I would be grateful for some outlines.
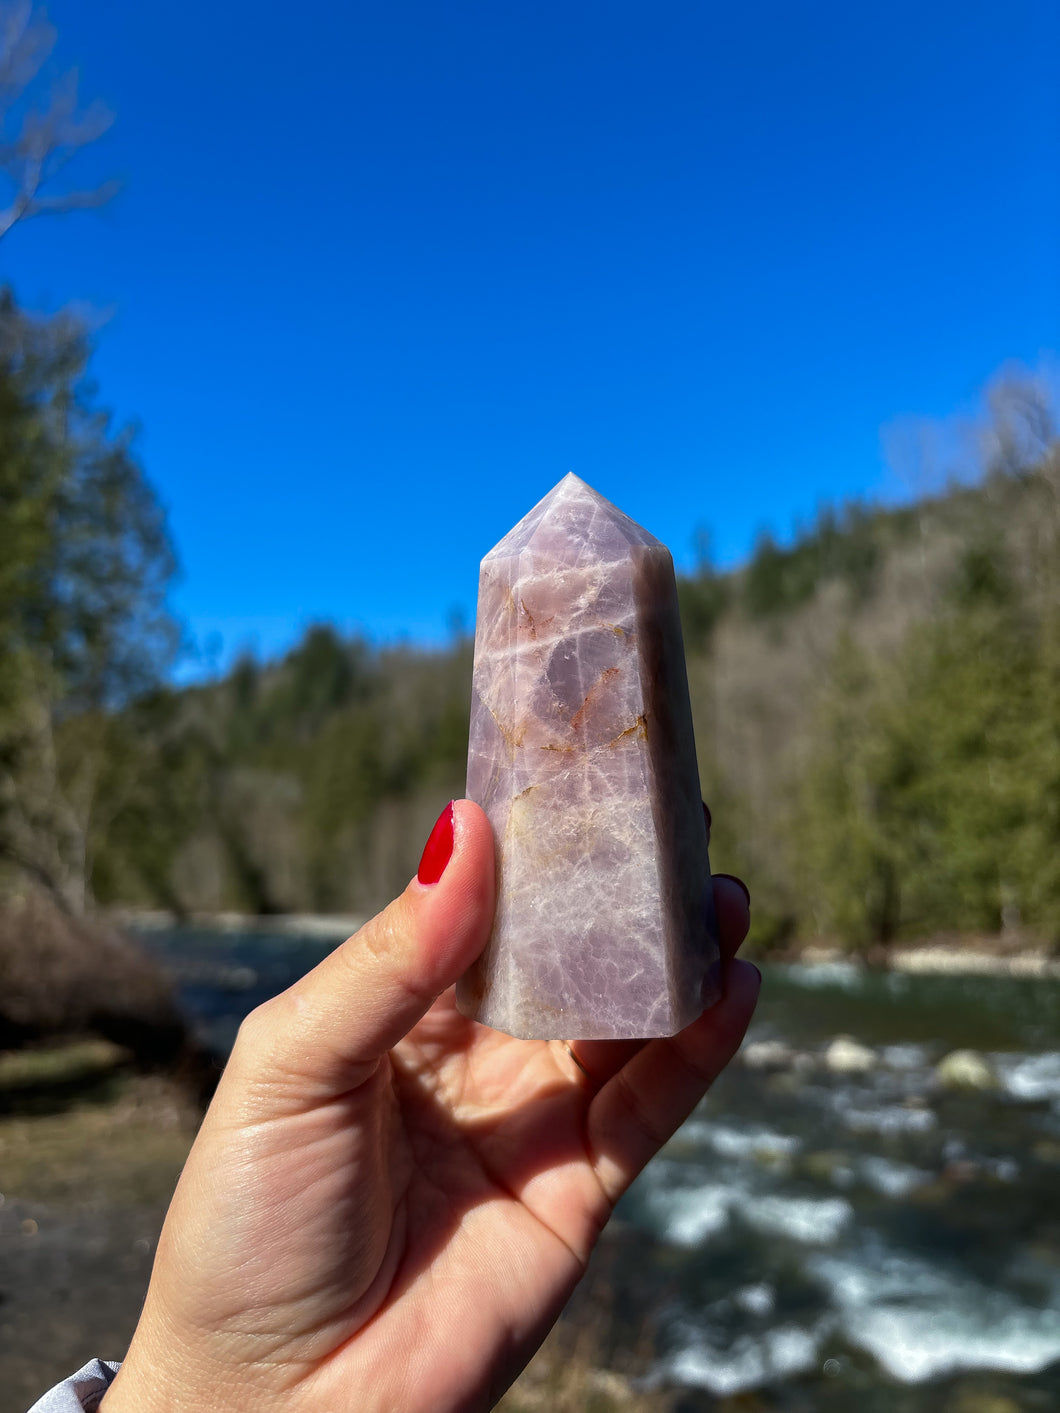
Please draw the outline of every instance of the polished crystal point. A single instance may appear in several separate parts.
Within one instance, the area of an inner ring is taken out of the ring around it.
[[[483,559],[480,572],[467,793],[485,809],[494,829],[498,863],[496,916],[488,948],[457,986],[462,1013],[515,1036],[545,1038],[637,1038],[673,1034],[696,1018],[718,995],[718,953],[709,901],[709,865],[673,567],[667,548],[574,475],[568,475]]]

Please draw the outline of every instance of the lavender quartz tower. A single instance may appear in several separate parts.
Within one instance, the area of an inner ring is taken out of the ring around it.
[[[458,1005],[464,1014],[515,1036],[530,1038],[627,1038],[673,1035],[718,997],[718,952],[709,905],[709,865],[673,566],[667,548],[574,475],[568,475],[483,559],[480,571],[467,792],[490,816],[497,846],[498,890],[493,933],[483,956],[458,983]]]

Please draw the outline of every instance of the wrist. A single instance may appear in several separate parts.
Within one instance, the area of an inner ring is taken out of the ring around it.
[[[176,1413],[177,1403],[169,1398],[166,1392],[164,1379],[154,1378],[146,1381],[139,1377],[137,1367],[127,1359],[123,1364],[110,1388],[106,1392],[99,1405],[100,1413],[171,1413]]]
[[[99,1405],[100,1413],[199,1413],[221,1413],[227,1405],[217,1395],[217,1386],[195,1369],[173,1349],[155,1352],[145,1349],[139,1330],[113,1382]]]

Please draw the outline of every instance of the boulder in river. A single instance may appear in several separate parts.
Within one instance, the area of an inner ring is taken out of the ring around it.
[[[995,1090],[999,1087],[998,1076],[988,1059],[975,1050],[965,1049],[950,1052],[939,1061],[935,1072],[938,1080],[945,1088],[985,1092]]]
[[[791,1047],[782,1041],[773,1039],[753,1042],[744,1045],[741,1051],[742,1062],[751,1069],[762,1070],[788,1068],[795,1056]]]
[[[836,1037],[829,1045],[824,1056],[826,1067],[834,1074],[859,1074],[866,1073],[875,1067],[878,1060],[874,1051],[851,1037],[842,1035]]]

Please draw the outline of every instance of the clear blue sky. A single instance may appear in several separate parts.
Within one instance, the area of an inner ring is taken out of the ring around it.
[[[170,515],[184,573],[173,599],[200,642],[220,631],[227,656],[248,640],[276,652],[310,619],[328,617],[386,639],[442,642],[454,608],[473,618],[477,559],[563,474],[573,469],[691,562],[694,527],[709,526],[721,563],[739,561],[764,525],[783,535],[822,500],[882,490],[881,426],[903,415],[941,416],[963,407],[1004,359],[1033,361],[1060,342],[1060,103],[1056,76],[1060,12],[1053,0],[868,4],[585,0],[517,2],[185,0],[179,5],[51,0],[59,66],[80,65],[84,95],[104,97],[118,115],[112,133],[81,161],[81,176],[120,174],[127,186],[106,211],[27,223],[0,246],[0,274],[38,308],[77,298],[110,312],[94,363],[102,402],[140,424],[139,453]]]

